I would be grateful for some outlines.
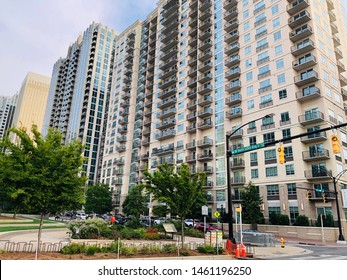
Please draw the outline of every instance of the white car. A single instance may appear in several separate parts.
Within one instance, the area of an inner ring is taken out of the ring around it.
[[[184,222],[186,227],[192,227],[196,224],[199,223],[199,220],[193,219],[195,220],[191,219],[185,219]]]
[[[165,222],[167,220],[164,218],[158,218],[156,219],[152,222],[156,225],[158,225]]]
[[[88,216],[84,213],[77,213],[76,215],[76,219],[80,219],[85,220],[87,217]]]

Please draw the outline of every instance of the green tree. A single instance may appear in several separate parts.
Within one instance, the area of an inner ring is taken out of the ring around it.
[[[171,167],[166,163],[162,165],[159,165],[157,170],[152,174],[147,169],[144,173],[145,179],[144,177],[145,182],[144,186],[146,190],[153,194],[153,199],[161,203],[165,203],[169,208],[171,213],[175,213],[179,216],[182,228],[181,230],[182,238],[182,247],[184,243],[184,219],[192,212],[193,206],[200,207],[206,203],[206,199],[201,199],[205,196],[205,192],[202,187],[205,181],[205,173],[197,173],[193,175],[190,172],[187,164],[181,164],[177,172],[174,172],[174,167]]]
[[[140,185],[136,185],[131,188],[129,192],[122,205],[124,213],[127,215],[130,215],[137,220],[139,220],[140,216],[147,208],[147,198],[145,194],[144,196],[143,189]]]
[[[159,217],[166,217],[167,214],[171,212],[170,211],[167,206],[168,205],[156,205],[152,207],[154,208],[153,209],[152,212],[154,216]]]
[[[88,186],[88,188],[86,194],[86,198],[85,209],[86,213],[96,213],[101,214],[106,213],[112,210],[112,193],[107,185],[103,184],[95,184]]]
[[[256,186],[251,182],[250,181],[243,191],[241,191],[241,195],[242,215],[242,219],[244,223],[248,223],[252,225],[252,228],[256,228],[256,224],[260,223],[264,223],[264,219],[263,214],[261,211],[261,206],[263,202],[262,198],[259,194],[259,190],[258,186]]]
[[[84,202],[84,185],[86,181],[85,177],[81,175],[83,160],[82,154],[83,150],[83,145],[78,141],[73,141],[67,145],[63,145],[61,133],[53,129],[49,129],[47,136],[43,137],[34,125],[31,130],[31,137],[25,128],[12,128],[8,130],[16,135],[18,140],[13,144],[7,136],[0,144],[0,185],[7,198],[20,210],[32,213],[40,214],[40,222],[38,234],[38,245],[40,242],[44,216],[50,213],[80,208]]]

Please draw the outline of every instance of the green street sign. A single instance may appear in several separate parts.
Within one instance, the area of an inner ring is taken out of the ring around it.
[[[324,193],[325,192],[324,189],[315,189],[316,192]]]
[[[243,153],[249,151],[254,150],[265,147],[265,144],[263,143],[260,143],[252,145],[237,149],[231,151],[231,154],[234,155],[241,153]]]

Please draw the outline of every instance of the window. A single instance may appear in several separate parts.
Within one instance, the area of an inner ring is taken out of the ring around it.
[[[244,30],[248,30],[250,28],[250,24],[248,20],[247,22],[245,22],[243,26]]]
[[[282,133],[283,138],[290,138],[291,136],[291,132],[290,128],[286,128],[288,129],[284,129],[283,128]],[[290,141],[289,139],[288,141]]]
[[[279,93],[279,99],[283,99],[287,98],[287,92],[285,88],[284,90],[280,90]]]
[[[279,194],[279,185],[275,184],[273,185],[269,185],[265,186],[267,187],[267,196],[278,196]]]
[[[287,175],[295,175],[294,168],[294,164],[289,164],[285,166],[286,174]]]
[[[248,68],[252,66],[252,59],[247,59],[245,62],[246,68]]]
[[[287,186],[288,195],[295,195],[297,194],[296,183],[288,183]]]
[[[280,30],[276,32],[275,32],[273,36],[274,36],[274,41],[280,40],[281,38],[281,31]]]
[[[279,26],[280,26],[280,18],[277,18],[273,20],[272,23],[273,28],[275,28]]]
[[[250,159],[251,165],[253,163],[257,163],[258,162],[257,153],[258,152],[251,152],[250,155]]]
[[[248,86],[246,90],[247,91],[247,95],[252,95],[253,93],[253,86]]]
[[[282,84],[285,83],[286,79],[285,78],[285,73],[283,73],[277,76],[277,78],[278,84]]]
[[[253,74],[252,76],[253,73],[252,72],[248,72],[247,74],[246,72],[246,81],[251,81],[253,78]]]
[[[271,8],[272,14],[273,15],[279,12],[279,9],[278,4],[276,5]]]
[[[281,113],[281,122],[286,122],[290,120],[289,113],[290,112],[283,112],[285,113]]]
[[[258,170],[259,169],[251,169],[251,177],[252,179],[257,178],[259,177]]]
[[[248,110],[255,108],[254,107],[254,100],[252,99],[253,100],[248,100],[247,102],[247,106]]]
[[[264,151],[264,155],[265,161],[272,160],[276,160],[276,149],[271,149],[273,150],[268,150]]]
[[[245,43],[250,41],[251,37],[250,33],[246,34],[244,36],[244,41]]]
[[[268,143],[274,141],[275,141],[275,136],[274,132],[270,132],[272,133],[267,133],[263,135],[263,141],[264,143]]]
[[[246,48],[245,46],[245,55],[247,55],[251,53],[251,46],[247,46]]]
[[[282,45],[279,45],[275,46],[275,54],[280,54],[282,51]]]
[[[275,215],[281,214],[281,211],[279,206],[269,206],[268,208],[269,216],[272,214],[277,214]]]
[[[292,158],[293,156],[292,147],[290,146],[288,147],[284,147],[284,150],[285,158]]]
[[[253,137],[249,137],[249,144],[251,145],[255,145],[256,143],[256,136],[251,136]]]
[[[283,68],[284,66],[284,60],[282,59],[280,59],[276,61],[276,68],[279,69]]]
[[[268,95],[261,96],[260,100],[260,104],[264,104],[271,103],[272,101],[272,95],[270,94],[266,94]],[[268,119],[270,119],[269,117]]]
[[[275,167],[268,167],[265,169],[266,175],[266,177],[273,177],[278,176],[278,173],[276,165]]]

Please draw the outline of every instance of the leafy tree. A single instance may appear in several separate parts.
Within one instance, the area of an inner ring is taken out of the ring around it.
[[[256,224],[260,223],[264,223],[264,218],[260,208],[263,202],[263,200],[261,196],[260,198],[259,192],[259,188],[256,186],[251,182],[249,182],[247,186],[241,193],[242,217],[243,221],[252,225],[252,228],[256,228]]]
[[[171,212],[170,211],[167,206],[168,205],[156,205],[154,206],[153,207],[153,208],[152,212],[154,216],[161,217],[166,217],[167,214]]]
[[[98,214],[106,213],[112,210],[112,193],[107,185],[103,184],[93,184],[95,185],[88,186],[87,193],[86,191],[86,196],[85,211],[88,213],[100,213]]]
[[[84,201],[84,191],[83,187],[86,181],[85,177],[80,175],[82,170],[83,160],[82,154],[83,150],[82,144],[78,141],[73,141],[67,145],[63,145],[61,133],[54,129],[50,129],[46,137],[43,137],[34,125],[31,130],[32,139],[25,128],[12,128],[8,130],[17,136],[18,141],[12,143],[7,136],[0,144],[0,185],[6,197],[14,204],[16,208],[27,212],[40,214],[40,222],[38,234],[38,245],[40,242],[44,216],[52,212],[60,212],[73,209],[79,209],[82,205]]]
[[[140,216],[147,208],[147,198],[143,193],[143,189],[141,186],[137,185],[131,188],[129,192],[122,205],[124,213],[127,215],[131,215],[135,219],[139,220]]]
[[[290,220],[288,215],[286,214],[279,214],[278,220],[278,224],[281,225],[288,225],[290,224]]]
[[[152,175],[147,169],[144,173],[145,184],[143,184],[147,191],[153,194],[153,199],[159,202],[164,203],[170,208],[171,213],[176,213],[180,218],[182,229],[181,228],[182,240],[182,247],[184,243],[184,219],[191,213],[193,206],[200,207],[206,203],[206,200],[200,199],[205,197],[205,192],[202,187],[205,181],[205,173],[197,173],[193,175],[190,172],[187,164],[181,164],[177,172],[174,172],[174,167],[170,167],[167,163],[159,165],[157,170]]]

